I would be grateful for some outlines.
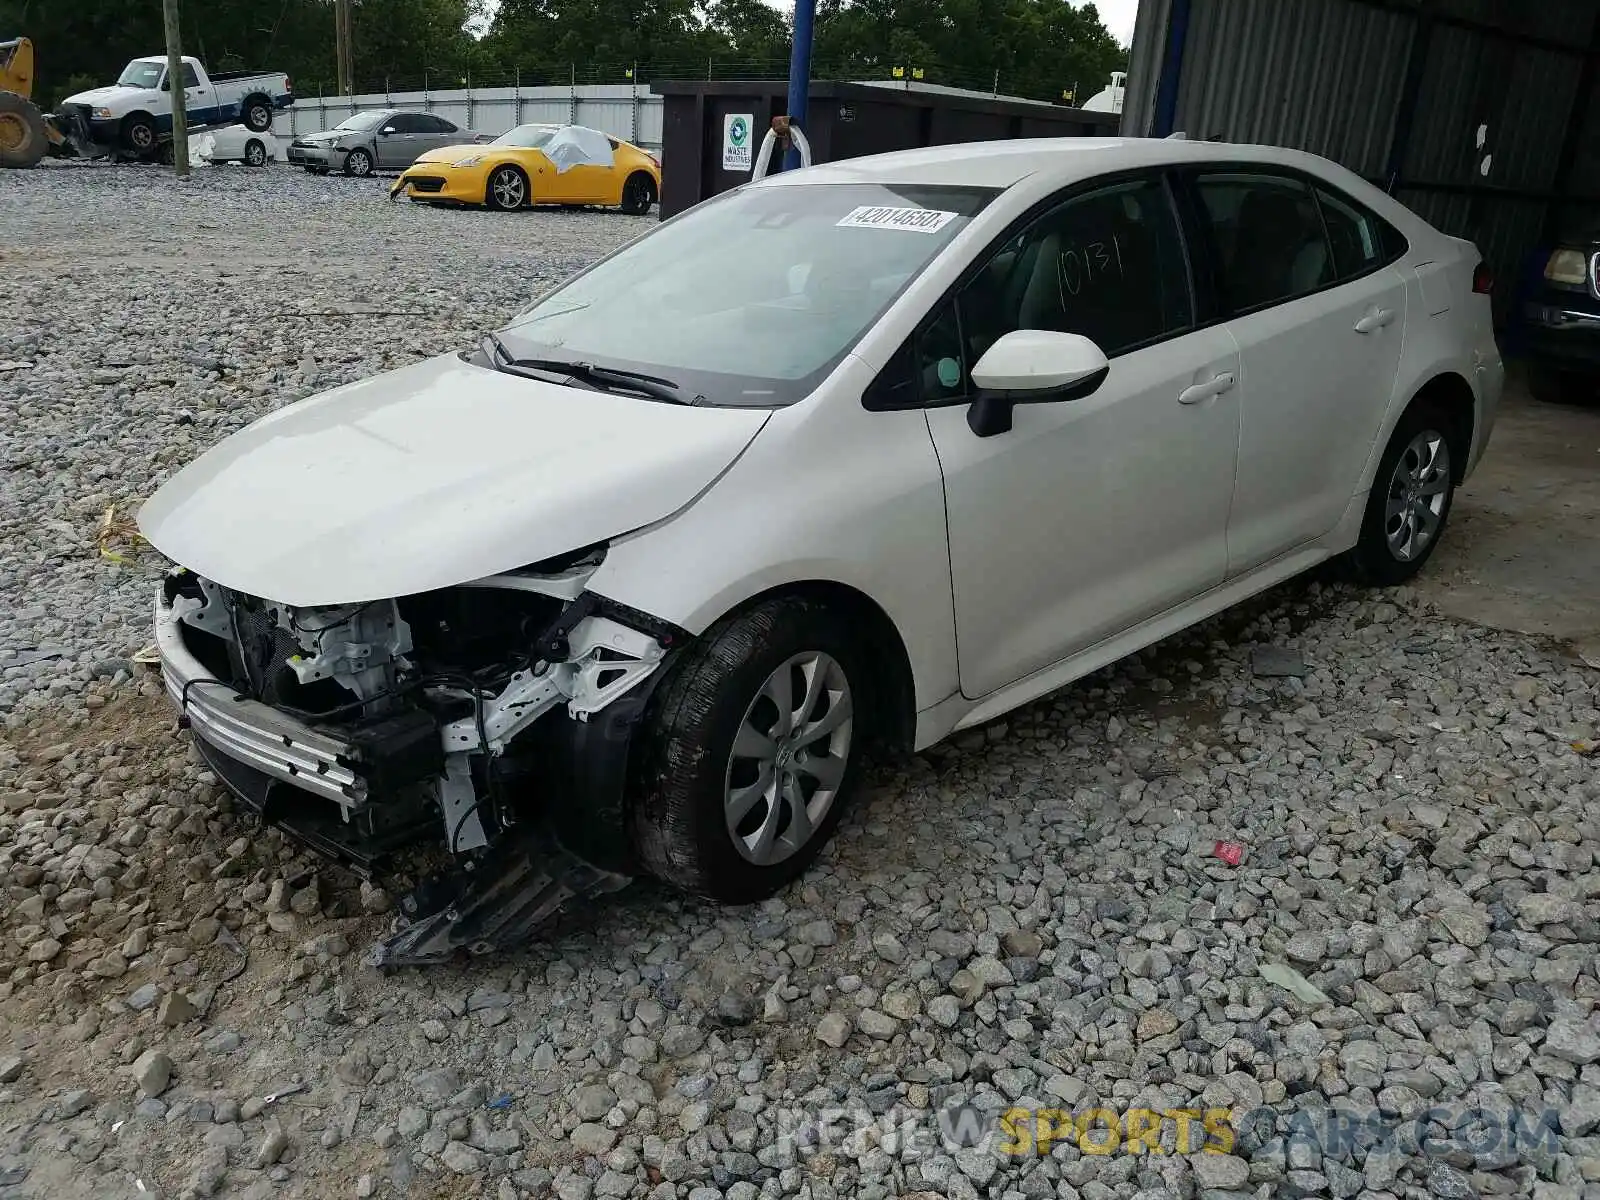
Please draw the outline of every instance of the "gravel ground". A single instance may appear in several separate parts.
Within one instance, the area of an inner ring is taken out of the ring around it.
[[[537,946],[465,968],[376,976],[358,952],[386,928],[388,898],[247,829],[182,742],[152,681],[135,667],[154,562],[119,565],[96,550],[96,528],[108,504],[131,506],[195,451],[276,404],[450,346],[641,227],[610,214],[444,214],[385,205],[374,185],[215,169],[181,190],[150,169],[48,169],[0,180],[0,258],[16,301],[0,322],[0,453],[4,454],[0,711],[0,1156],[0,1196],[260,1196],[727,1197],[1354,1197],[1600,1197],[1600,815],[1598,674],[1557,646],[1446,621],[1405,590],[1379,597],[1302,581],[928,754],[881,768],[817,870],[783,897],[747,910],[716,909],[643,884],[570,915]],[[63,653],[15,666],[24,647]]]

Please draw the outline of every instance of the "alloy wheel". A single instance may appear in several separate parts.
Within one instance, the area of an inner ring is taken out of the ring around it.
[[[746,710],[737,731],[726,775],[724,810],[727,827],[739,855],[757,866],[772,866],[805,849],[837,798],[849,760],[853,730],[853,695],[847,678],[838,661],[820,651],[806,651],[792,657],[771,673]]]
[[[503,168],[493,176],[490,184],[491,190],[499,207],[510,209],[520,208],[524,202],[526,191],[525,184],[520,173],[510,168]]]
[[[1400,562],[1410,562],[1423,554],[1436,536],[1443,519],[1449,489],[1451,465],[1448,442],[1441,432],[1426,428],[1413,438],[1396,462],[1389,486],[1384,528],[1389,551]]]

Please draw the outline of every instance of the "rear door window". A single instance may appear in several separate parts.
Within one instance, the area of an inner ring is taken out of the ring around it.
[[[1224,300],[1232,313],[1246,312],[1308,294],[1335,281],[1334,260],[1317,201],[1309,185],[1298,179],[1259,173],[1207,173],[1194,177],[1203,219],[1212,242],[1213,256]]]

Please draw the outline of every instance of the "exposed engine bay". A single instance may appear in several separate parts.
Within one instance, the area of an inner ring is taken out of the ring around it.
[[[463,948],[485,952],[517,942],[572,895],[614,890],[630,878],[620,830],[628,738],[656,672],[685,635],[674,626],[612,603],[584,589],[605,556],[603,547],[434,592],[332,607],[298,608],[235,592],[181,568],[167,578],[158,604],[157,630],[166,684],[207,761],[247,807],[307,845],[369,877],[380,876],[401,852],[442,848],[449,865],[401,900],[402,928],[375,952],[379,966],[438,961]]]

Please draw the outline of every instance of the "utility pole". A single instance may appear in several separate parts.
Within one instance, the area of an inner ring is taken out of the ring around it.
[[[352,0],[334,0],[337,71],[341,95],[354,96],[351,6]]]
[[[190,172],[183,69],[178,0],[162,0],[165,36],[168,63],[167,76],[172,115],[172,147],[175,170],[178,178],[187,178]]]

